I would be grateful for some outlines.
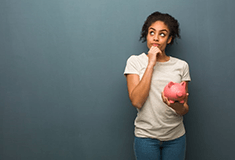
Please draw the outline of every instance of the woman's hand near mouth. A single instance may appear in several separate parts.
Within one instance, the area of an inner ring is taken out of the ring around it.
[[[153,44],[149,51],[148,51],[149,65],[153,67],[153,65],[154,67],[157,61],[157,55],[162,53],[162,52],[157,46],[157,44]]]

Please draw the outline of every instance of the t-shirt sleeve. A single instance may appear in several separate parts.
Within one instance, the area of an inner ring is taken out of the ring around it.
[[[191,81],[190,73],[189,70],[189,66],[187,62],[185,62],[184,67],[182,78],[182,81]]]
[[[126,63],[126,66],[124,71],[124,75],[131,74],[138,74],[139,75],[138,67],[137,63],[136,58],[135,56],[131,56],[130,59],[129,57]]]

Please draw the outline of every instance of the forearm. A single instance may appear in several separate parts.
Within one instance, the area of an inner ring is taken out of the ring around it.
[[[174,104],[169,106],[173,109],[174,109],[177,114],[182,116],[188,113],[189,109],[189,107],[187,103],[181,104],[178,102],[177,102]]]
[[[149,95],[150,85],[151,87],[151,81],[152,77],[153,69],[154,66],[150,65],[148,65],[142,78],[138,84],[133,90],[130,95],[130,99],[134,107],[138,108],[138,109],[142,108],[142,107],[146,101]]]

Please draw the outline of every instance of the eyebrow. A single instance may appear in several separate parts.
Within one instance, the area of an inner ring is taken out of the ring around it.
[[[167,29],[163,29],[159,31],[164,31],[169,32]],[[148,28],[151,29],[155,31],[157,31],[153,28]]]

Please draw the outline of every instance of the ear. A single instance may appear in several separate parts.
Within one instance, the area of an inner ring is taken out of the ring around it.
[[[186,82],[184,81],[179,84],[185,88],[186,86]]]
[[[167,44],[170,44],[172,40],[172,36],[170,36],[169,38],[168,36]]]
[[[168,83],[168,88],[171,88],[175,83],[171,81],[171,82]]]

